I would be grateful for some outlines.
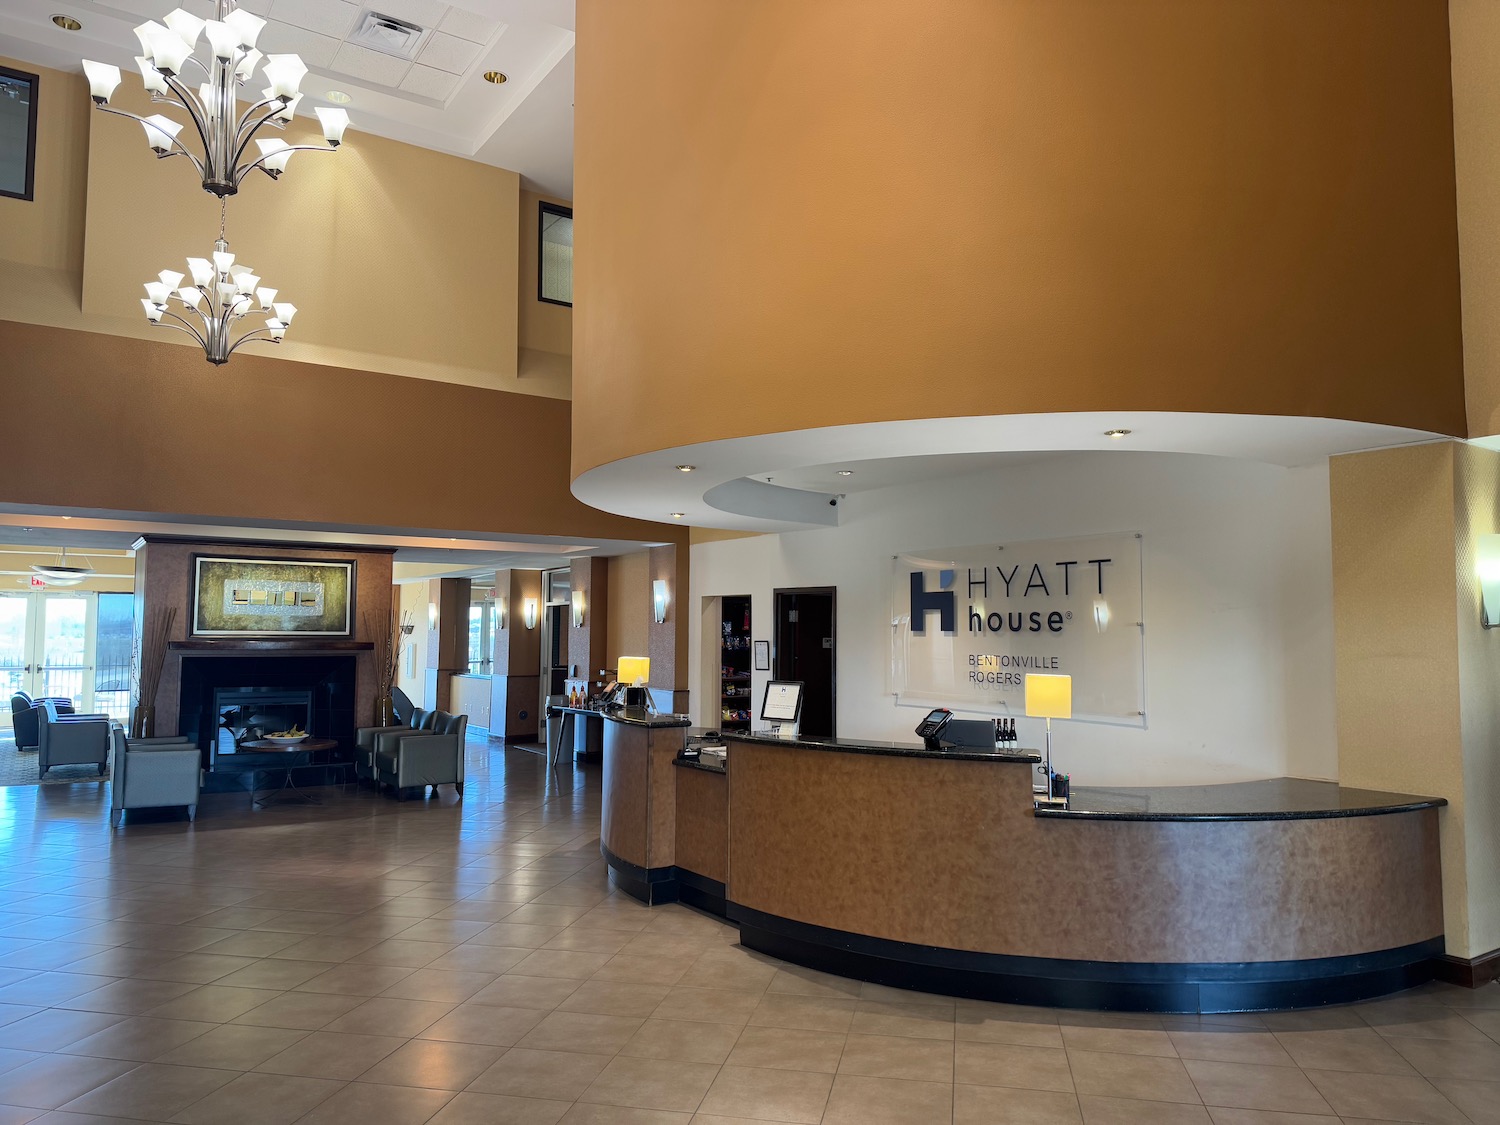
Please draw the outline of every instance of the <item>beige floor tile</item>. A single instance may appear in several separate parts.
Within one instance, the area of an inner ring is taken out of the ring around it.
[[[460,944],[486,930],[491,923],[474,920],[427,918],[417,921],[393,935],[399,939],[454,944]]]
[[[1309,1114],[1332,1114],[1331,1108],[1301,1071],[1290,1067],[1189,1059],[1184,1064],[1203,1101],[1210,1105]]]
[[[54,1109],[134,1069],[138,1065],[132,1062],[70,1055],[48,1055],[0,1076],[0,1104],[46,1109]]]
[[[729,956],[708,954],[699,958],[677,982],[681,986],[737,990],[764,993],[778,972],[774,965],[761,963],[744,956]]]
[[[966,1085],[958,1085],[954,1089],[953,1125],[1082,1125],[1078,1100],[1072,1093]]]
[[[406,1087],[394,1087],[362,1082],[352,1082],[320,1103],[300,1121],[305,1125],[421,1125],[432,1117],[454,1096],[455,1092]]]
[[[225,1085],[238,1076],[236,1071],[146,1063],[68,1102],[62,1108],[70,1112],[163,1121]]]
[[[427,969],[485,973],[497,976],[509,970],[533,951],[500,946],[478,946],[464,944],[428,964]]]
[[[615,1057],[580,1097],[580,1101],[644,1109],[690,1112],[696,1110],[719,1072],[719,1067],[713,1064],[690,1063],[679,1060],[658,1060],[629,1057]]]
[[[1500,1082],[1500,1044],[1492,1042],[1476,1042],[1430,1039],[1411,1039],[1390,1037],[1386,1041],[1421,1074],[1429,1078],[1453,1078]]]
[[[534,1008],[549,1011],[557,1007],[580,986],[581,982],[572,979],[516,976],[504,975],[469,999],[474,1003],[526,1008]]]
[[[555,1051],[569,1051],[587,1054],[615,1054],[643,1024],[643,1019],[568,1012],[554,1012],[549,1014],[519,1041],[518,1046],[534,1050]]]
[[[694,1115],[672,1111],[648,1110],[591,1103],[579,1103],[571,1108],[560,1120],[559,1125],[690,1125]]]
[[[257,963],[256,958],[199,952],[183,954],[135,974],[138,978],[194,984],[212,983]]]
[[[382,941],[349,959],[349,964],[364,964],[383,965],[416,969],[425,967],[454,948],[456,943],[423,942],[393,938]]]
[[[422,1040],[414,1040],[403,1046],[360,1076],[360,1081],[389,1085],[416,1086],[433,1089],[461,1090],[497,1061],[506,1049],[502,1046]]]
[[[472,1004],[459,1006],[418,1034],[420,1039],[447,1042],[457,1042],[506,1047],[513,1046],[548,1014],[541,1010]]]
[[[116,1014],[49,1009],[14,1022],[0,1029],[0,1048],[39,1051],[58,1051],[82,1039],[123,1022],[127,1017]]]
[[[680,1059],[686,1062],[723,1063],[731,1053],[742,1030],[738,1025],[670,1020],[647,1019],[620,1050],[620,1054],[631,1057],[662,1059]]]
[[[478,1092],[529,1098],[576,1100],[611,1060],[609,1056],[512,1048],[470,1084],[469,1089]]]
[[[469,944],[538,949],[562,931],[560,926],[527,925],[505,921],[489,924],[482,932],[466,940]]]
[[[609,981],[590,980],[584,982],[558,1006],[558,1011],[573,1011],[618,1016],[649,1017],[666,997],[670,990],[669,986],[625,983]]]
[[[1219,1030],[1173,1031],[1168,1033],[1179,1057],[1215,1061],[1253,1063],[1268,1065],[1295,1066],[1295,1062],[1272,1033],[1263,1031],[1240,1031],[1227,1029]]]
[[[255,988],[234,987],[212,984],[198,987],[151,1009],[146,1014],[160,1018],[184,1019],[217,1022],[227,1022],[281,995],[278,990]]]
[[[1372,1028],[1384,1037],[1425,1038],[1474,1042],[1486,1042],[1488,1038],[1481,1029],[1462,1014],[1440,1006],[1405,1007],[1396,1005],[1378,1006],[1373,1005],[1359,1008],[1360,1014]]]
[[[955,1039],[962,1041],[990,1042],[1042,1047],[1063,1047],[1062,1033],[1055,1011],[977,1001],[959,1001],[955,1011]]]
[[[410,1037],[415,1036],[452,1010],[453,1004],[430,1001],[376,997],[364,1001],[324,1026],[326,1031],[376,1035]]]
[[[585,980],[600,970],[610,959],[608,954],[566,950],[535,949],[513,967],[510,971],[511,975],[538,977],[558,977],[577,980]]]
[[[834,1076],[829,1074],[724,1066],[698,1108],[701,1113],[754,1119],[804,1123],[814,1125],[822,1120]]]
[[[282,959],[321,962],[342,963],[377,944],[382,938],[373,936],[319,934],[300,939],[263,956]]]
[[[835,1080],[822,1121],[826,1125],[924,1125],[951,1120],[954,1088],[950,1084],[839,1074]]]
[[[1208,1111],[1214,1125],[1339,1125],[1341,1119],[1334,1116],[1303,1114],[1209,1106]]]
[[[1085,1095],[1080,1097],[1079,1101],[1085,1125],[1212,1125],[1208,1111],[1203,1106],[1180,1103],[1136,1100]]]
[[[427,968],[416,970],[384,990],[380,996],[458,1004],[466,1000],[496,980],[496,974]]]
[[[953,1012],[941,1006],[925,1007],[914,1004],[860,1001],[857,1006],[850,1027],[851,1033],[954,1040],[956,1024]]]
[[[201,952],[251,957],[256,958],[270,956],[295,944],[301,939],[296,935],[264,931],[246,930],[202,947]]]
[[[278,1075],[243,1074],[175,1114],[172,1121],[182,1125],[291,1125],[315,1106],[342,1088],[344,1084],[338,1081]]]
[[[739,1037],[725,1062],[730,1066],[837,1073],[847,1037],[842,1034],[790,1029],[747,1027]]]
[[[1469,1022],[1493,1040],[1500,1042],[1500,1006],[1492,1008],[1467,1007],[1460,1010],[1460,1014]],[[1500,992],[1500,981],[1494,987],[1495,992]]]
[[[612,957],[620,952],[634,938],[631,934],[620,931],[586,927],[570,926],[544,944],[543,948],[607,954]]]
[[[228,1024],[219,1026],[167,1052],[154,1061],[182,1066],[190,1066],[247,1071],[293,1045],[306,1035],[306,1031],[257,1026]]]
[[[127,1015],[142,1014],[194,990],[196,984],[178,981],[137,979],[120,979],[103,987],[66,1000],[55,1006],[62,1009],[90,1011]]]
[[[1068,1056],[1072,1077],[1078,1094],[1198,1104],[1201,1099],[1181,1060],[1168,1058],[1070,1050]]]
[[[702,1022],[746,1024],[762,999],[759,994],[718,989],[688,988],[674,985],[653,1014],[653,1018],[686,1020]]]
[[[1475,1081],[1460,1079],[1435,1078],[1431,1080],[1435,1088],[1469,1117],[1477,1125],[1500,1125],[1500,1077],[1493,1081]]]
[[[414,973],[414,969],[398,966],[363,964],[336,965],[294,987],[293,991],[368,997],[376,995]]]
[[[292,1047],[259,1064],[256,1069],[264,1072],[323,1078],[352,1080],[403,1045],[405,1039],[392,1036],[367,1035],[319,1031],[310,1033]]]
[[[768,993],[776,994],[832,998],[855,998],[859,996],[861,982],[794,965],[781,965],[768,987]]]
[[[233,1019],[232,1024],[270,1027],[308,1031],[319,1030],[363,1002],[360,997],[305,993],[293,991],[281,994]]]
[[[266,958],[219,978],[216,983],[224,986],[284,990],[292,988],[328,970],[328,963],[319,961],[306,961]]]
[[[689,966],[673,958],[620,954],[610,958],[602,967],[593,974],[594,979],[619,981],[633,983],[675,985],[686,972]]]
[[[950,1083],[954,1082],[954,1044],[947,1041],[918,1039],[908,1037],[849,1034],[838,1067],[838,1073],[859,1076]]]
[[[512,1097],[474,1092],[459,1093],[430,1120],[429,1125],[555,1125],[569,1109],[572,1103],[564,1101]]]
[[[1311,1070],[1304,1072],[1337,1114],[1342,1117],[1420,1123],[1424,1125],[1466,1125],[1468,1118],[1426,1079],[1419,1076],[1407,1076]]]
[[[1277,1040],[1298,1066],[1307,1069],[1412,1075],[1417,1072],[1386,1040],[1367,1027],[1275,1032]]]
[[[1178,1055],[1172,1039],[1165,1031],[1131,1028],[1061,1026],[1060,1030],[1066,1047],[1079,1050],[1173,1057]]]
[[[1074,1087],[1067,1052],[1057,1048],[970,1042],[955,1043],[955,1080],[961,1083],[1013,1087],[1073,1093]]]
[[[167,1020],[144,1017],[131,1017],[61,1048],[65,1053],[140,1062],[150,1061],[220,1026],[206,1022]]]

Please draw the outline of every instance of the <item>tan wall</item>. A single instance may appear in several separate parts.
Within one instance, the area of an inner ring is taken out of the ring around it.
[[[686,529],[610,516],[579,503],[568,490],[570,404],[565,401],[246,355],[217,370],[189,350],[136,340],[0,321],[0,396],[13,418],[66,418],[56,424],[12,427],[0,448],[0,502],[225,517],[238,521],[299,520],[322,526],[337,524],[678,541]]]
[[[58,592],[133,592],[135,583],[135,562],[132,556],[122,551],[84,551],[70,549],[66,565],[92,567],[96,573],[77,585],[51,588]],[[20,592],[28,587],[33,565],[56,565],[59,561],[59,549],[40,549],[16,544],[0,546],[0,588],[10,592]]]
[[[1134,408],[1347,418],[1465,434],[1447,20],[1441,3],[1266,0],[1052,0],[960,0],[924,7],[918,21],[905,0],[763,0],[753,5],[700,4],[697,0],[581,0],[578,6],[575,201],[579,208],[574,357],[575,475],[618,458],[692,442],[813,426],[935,416]]]
[[[608,664],[610,608],[609,603],[609,560],[604,558],[574,558],[571,563],[570,593],[583,591],[585,608],[583,624],[577,627],[572,624],[571,605],[564,617],[567,627],[566,651],[568,664],[576,666],[576,675],[593,685],[603,683],[599,674],[602,668],[613,667]]]
[[[1348,786],[1445,796],[1450,802],[1441,819],[1445,929],[1449,954],[1472,958],[1500,947],[1500,801],[1500,778],[1494,760],[1500,687],[1500,634],[1482,630],[1473,538],[1497,528],[1496,478],[1500,476],[1500,455],[1450,442],[1333,458],[1330,465],[1340,781]]]
[[[428,639],[427,616],[427,586],[425,582],[408,582],[400,585],[400,609],[403,613],[411,612],[414,629],[406,644],[412,651],[409,658],[404,652],[398,669],[397,684],[408,696],[416,706],[431,710],[431,703],[425,699],[425,670],[427,666],[427,645]]]
[[[0,65],[40,75],[37,106],[38,124],[33,202],[0,197],[0,260],[10,267],[25,268],[28,280],[41,281],[46,274],[55,293],[71,277],[76,301],[76,278],[82,268],[89,112],[88,86],[81,78],[0,56]],[[0,301],[7,302],[22,296],[11,282],[0,288]]]
[[[1500,434],[1500,195],[1495,190],[1500,181],[1500,75],[1493,62],[1500,49],[1500,6],[1489,0],[1448,0],[1449,13],[1457,193],[1457,222],[1461,265],[1464,349],[1469,437]]]
[[[571,201],[522,189],[520,193],[519,214],[520,226],[518,283],[519,343],[518,374],[523,380],[537,378],[552,380],[563,379],[571,386],[571,364],[573,309],[538,300],[539,204],[544,201],[571,207]]]
[[[617,667],[619,656],[650,656],[648,633],[651,615],[649,552],[641,551],[608,559],[609,619],[606,648],[606,667]]]

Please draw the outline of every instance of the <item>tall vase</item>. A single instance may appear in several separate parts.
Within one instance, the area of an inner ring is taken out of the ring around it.
[[[133,711],[131,725],[131,738],[147,738],[154,737],[155,731],[155,705],[137,704]]]
[[[375,705],[374,724],[378,727],[395,726],[396,718],[393,698],[390,692],[385,692],[377,698]]]

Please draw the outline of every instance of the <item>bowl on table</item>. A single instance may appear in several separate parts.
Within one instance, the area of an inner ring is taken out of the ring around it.
[[[290,746],[298,744],[306,740],[309,736],[305,734],[297,736],[289,737],[266,736],[265,741],[280,746]]]

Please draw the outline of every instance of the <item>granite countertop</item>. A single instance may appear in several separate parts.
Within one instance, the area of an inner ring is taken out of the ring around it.
[[[1390,793],[1344,787],[1335,782],[1287,778],[1211,785],[1126,788],[1073,787],[1069,808],[1038,808],[1035,817],[1050,819],[1162,821],[1227,821],[1316,819],[1374,815],[1446,806],[1445,798]]]
[[[618,711],[601,712],[606,719],[628,725],[669,728],[684,727],[692,727],[692,722],[687,715],[666,714],[650,715],[645,713],[635,714],[628,714]]]
[[[694,769],[722,776],[727,772],[724,765],[715,765],[703,762],[697,759],[688,759],[679,757],[674,759],[674,765],[684,768]]]
[[[768,734],[724,731],[723,739],[755,745],[777,746],[819,751],[934,759],[1034,764],[1041,761],[1040,753],[1024,750],[997,752],[969,749],[938,751],[929,750],[919,743],[908,743],[838,738],[817,738],[806,736],[790,739]]]

